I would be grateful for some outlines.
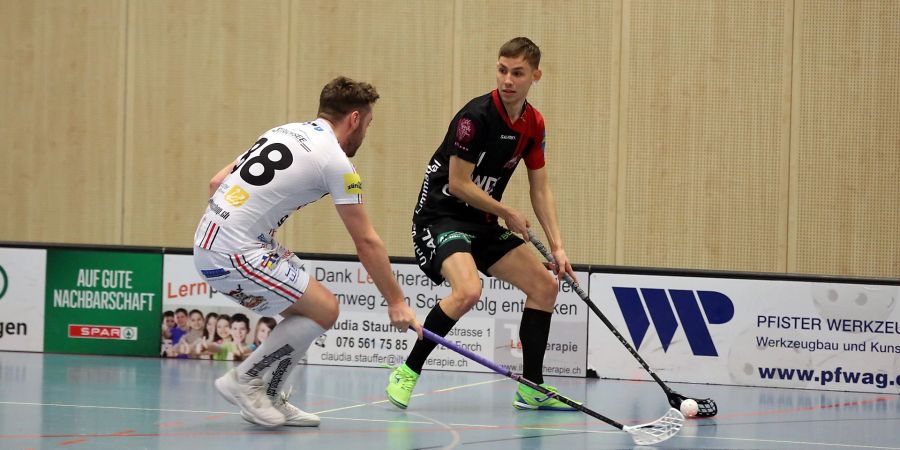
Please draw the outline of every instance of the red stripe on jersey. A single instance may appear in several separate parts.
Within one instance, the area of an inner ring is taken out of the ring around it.
[[[215,223],[211,222],[209,227],[205,238],[203,243],[202,248],[207,249],[209,249],[209,246],[211,238],[212,237],[217,226]]]
[[[277,290],[292,298],[296,301],[300,299],[296,294],[288,290],[279,284],[274,283],[268,278],[255,273],[252,267],[248,269],[248,268],[241,260],[240,255],[234,254],[233,258],[246,277],[250,278],[251,277],[260,281],[274,290]]]
[[[525,153],[524,159],[527,167],[532,170],[541,169],[545,164],[543,151],[544,129],[544,123],[542,115],[529,103],[525,102],[523,111],[519,119],[512,123],[496,88],[491,94],[494,105],[508,127],[520,134],[520,138],[517,144],[514,155],[518,157]],[[530,148],[524,148],[529,142],[533,143]]]

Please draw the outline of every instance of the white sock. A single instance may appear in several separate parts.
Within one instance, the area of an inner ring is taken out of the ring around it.
[[[271,373],[270,379],[268,383],[267,394],[272,397],[277,396],[300,356],[304,354],[312,342],[326,330],[309,318],[301,316],[290,316],[279,323],[272,331],[269,337],[245,360],[237,368],[239,382],[245,383],[254,378],[262,378]]]

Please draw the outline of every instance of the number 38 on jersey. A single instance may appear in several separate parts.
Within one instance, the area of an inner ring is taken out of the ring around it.
[[[274,143],[264,146],[268,139],[261,138],[242,156],[239,163],[234,166],[233,172],[240,170],[240,177],[249,184],[256,186],[264,186],[273,180],[276,171],[288,168],[293,162],[293,155],[287,146],[281,143]]]

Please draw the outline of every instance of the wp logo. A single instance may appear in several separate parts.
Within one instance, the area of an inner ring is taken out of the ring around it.
[[[649,327],[651,318],[665,352],[667,350],[679,325],[683,327],[685,335],[694,355],[703,356],[718,356],[707,325],[725,324],[734,317],[734,304],[726,295],[712,291],[695,291],[670,289],[613,287],[614,294],[622,312],[635,348],[639,348]]]

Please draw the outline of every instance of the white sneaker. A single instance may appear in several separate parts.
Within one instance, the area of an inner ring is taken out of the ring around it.
[[[231,403],[240,407],[242,417],[252,417],[251,422],[260,425],[268,427],[276,427],[284,424],[286,420],[285,415],[274,406],[266,394],[265,390],[266,386],[262,379],[254,378],[249,383],[243,384],[238,381],[236,372],[233,368],[223,376],[215,380],[215,387],[222,397]]]
[[[320,425],[320,419],[317,415],[303,411],[288,402],[288,400],[293,390],[292,387],[286,395],[283,391],[273,403],[273,406],[283,414],[286,419],[284,425],[288,426],[303,427],[315,427]],[[242,410],[241,415],[246,421],[253,423],[258,423]]]

